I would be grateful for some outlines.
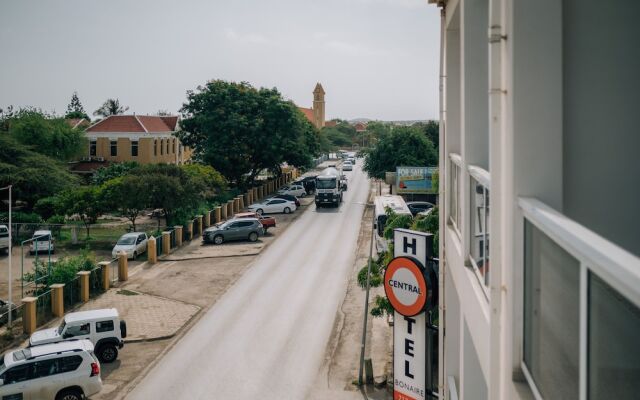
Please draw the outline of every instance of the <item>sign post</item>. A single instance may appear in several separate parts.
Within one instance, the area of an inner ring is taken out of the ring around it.
[[[394,367],[394,400],[425,400],[431,395],[430,362],[426,355],[432,353],[427,348],[431,346],[427,324],[427,311],[437,303],[436,285],[434,272],[430,269],[428,261],[432,256],[433,235],[404,229],[395,229],[394,234],[394,259],[388,264],[384,278],[385,293],[394,309]]]

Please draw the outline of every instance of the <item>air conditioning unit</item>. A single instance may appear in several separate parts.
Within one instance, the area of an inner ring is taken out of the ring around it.
[[[81,161],[91,161],[91,157],[83,157],[82,156]]]
[[[105,157],[94,157],[95,162],[96,161],[103,162],[105,161],[104,158]]]

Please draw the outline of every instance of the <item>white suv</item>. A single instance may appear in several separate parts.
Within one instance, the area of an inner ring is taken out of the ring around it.
[[[57,343],[11,351],[3,355],[0,366],[0,398],[5,399],[46,400],[80,400],[97,393],[102,389],[102,383],[100,375],[100,363],[94,358],[92,342],[86,340],[80,340]]]
[[[123,340],[126,336],[126,321],[120,320],[118,312],[115,308],[77,312],[66,314],[59,326],[34,332],[29,339],[29,346],[37,346],[50,343],[83,339],[90,340],[95,347],[95,352],[99,360],[104,363],[110,363],[116,360],[119,350],[125,345]]]
[[[5,225],[0,225],[0,252],[8,252],[9,246],[9,231],[7,226]]]

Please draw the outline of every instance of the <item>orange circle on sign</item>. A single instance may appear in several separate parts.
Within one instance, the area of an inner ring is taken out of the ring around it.
[[[413,259],[406,257],[396,257],[388,265],[384,277],[384,285],[385,293],[393,308],[399,313],[404,316],[414,316],[423,311],[425,306],[428,295],[428,290],[426,281],[424,277],[422,268]],[[418,289],[418,294],[412,304],[406,304],[400,301],[394,292],[394,288],[399,288],[414,292]],[[400,270],[406,270],[415,278],[415,285],[409,282],[398,282],[394,277]]]

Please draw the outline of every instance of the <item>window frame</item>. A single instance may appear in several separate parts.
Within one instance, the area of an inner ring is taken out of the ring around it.
[[[489,297],[490,273],[488,267],[483,276],[478,265],[478,261],[473,256],[473,237],[475,237],[475,227],[474,210],[475,200],[471,198],[476,196],[476,188],[471,186],[475,185],[473,180],[483,187],[483,206],[484,212],[482,216],[482,223],[484,227],[482,230],[482,254],[483,266],[487,267],[487,262],[491,259],[487,255],[489,250],[490,236],[490,219],[491,215],[490,211],[491,207],[488,201],[490,192],[491,182],[490,173],[481,167],[469,165],[467,169],[470,176],[469,183],[469,207],[470,211],[469,216],[469,249],[468,259],[488,301]]]
[[[139,153],[139,141],[137,140],[133,140],[129,143],[131,143],[131,156],[134,157],[138,157]],[[135,153],[134,151],[135,148]]]
[[[116,140],[110,140],[110,156],[113,157],[117,157],[118,153],[118,141]]]
[[[462,172],[464,171],[462,159],[460,155],[455,153],[449,153],[449,177],[447,184],[449,188],[449,203],[447,219],[460,239],[462,238],[461,232],[462,202]],[[455,214],[451,213],[455,209]]]
[[[93,139],[89,141],[89,156],[92,157],[96,157],[97,155],[97,140]]]

